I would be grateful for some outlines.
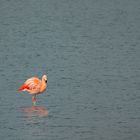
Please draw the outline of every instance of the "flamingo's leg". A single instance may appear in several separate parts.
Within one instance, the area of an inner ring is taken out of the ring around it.
[[[35,106],[36,104],[36,95],[32,95],[32,105]]]

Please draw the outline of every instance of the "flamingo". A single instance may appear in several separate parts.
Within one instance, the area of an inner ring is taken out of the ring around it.
[[[26,80],[24,84],[22,85],[21,86],[18,90],[19,92],[24,91],[29,92],[32,96],[32,103],[35,107],[36,103],[37,99],[36,101],[36,95],[43,93],[46,89],[47,87],[47,75],[43,75],[41,80],[37,77],[32,77]]]

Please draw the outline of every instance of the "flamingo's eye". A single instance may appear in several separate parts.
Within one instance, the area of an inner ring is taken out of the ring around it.
[[[44,81],[47,83],[47,80]]]

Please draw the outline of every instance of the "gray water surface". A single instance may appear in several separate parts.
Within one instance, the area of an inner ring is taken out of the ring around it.
[[[132,1],[126,0],[36,0],[0,0],[0,139],[5,140],[140,140],[140,0],[135,0]],[[37,107],[31,107],[31,96],[27,93],[18,93],[17,90],[26,79],[33,76],[37,76],[41,77],[44,73],[48,75],[48,88],[45,93],[37,97]]]

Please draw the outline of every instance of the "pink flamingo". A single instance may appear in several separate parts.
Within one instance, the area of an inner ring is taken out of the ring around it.
[[[20,91],[24,91],[29,92],[32,96],[32,104],[35,105],[37,100],[36,99],[36,95],[43,93],[46,89],[47,87],[47,75],[43,75],[41,80],[37,77],[32,77],[26,80],[24,84],[22,85],[21,86],[18,90],[20,93]]]

